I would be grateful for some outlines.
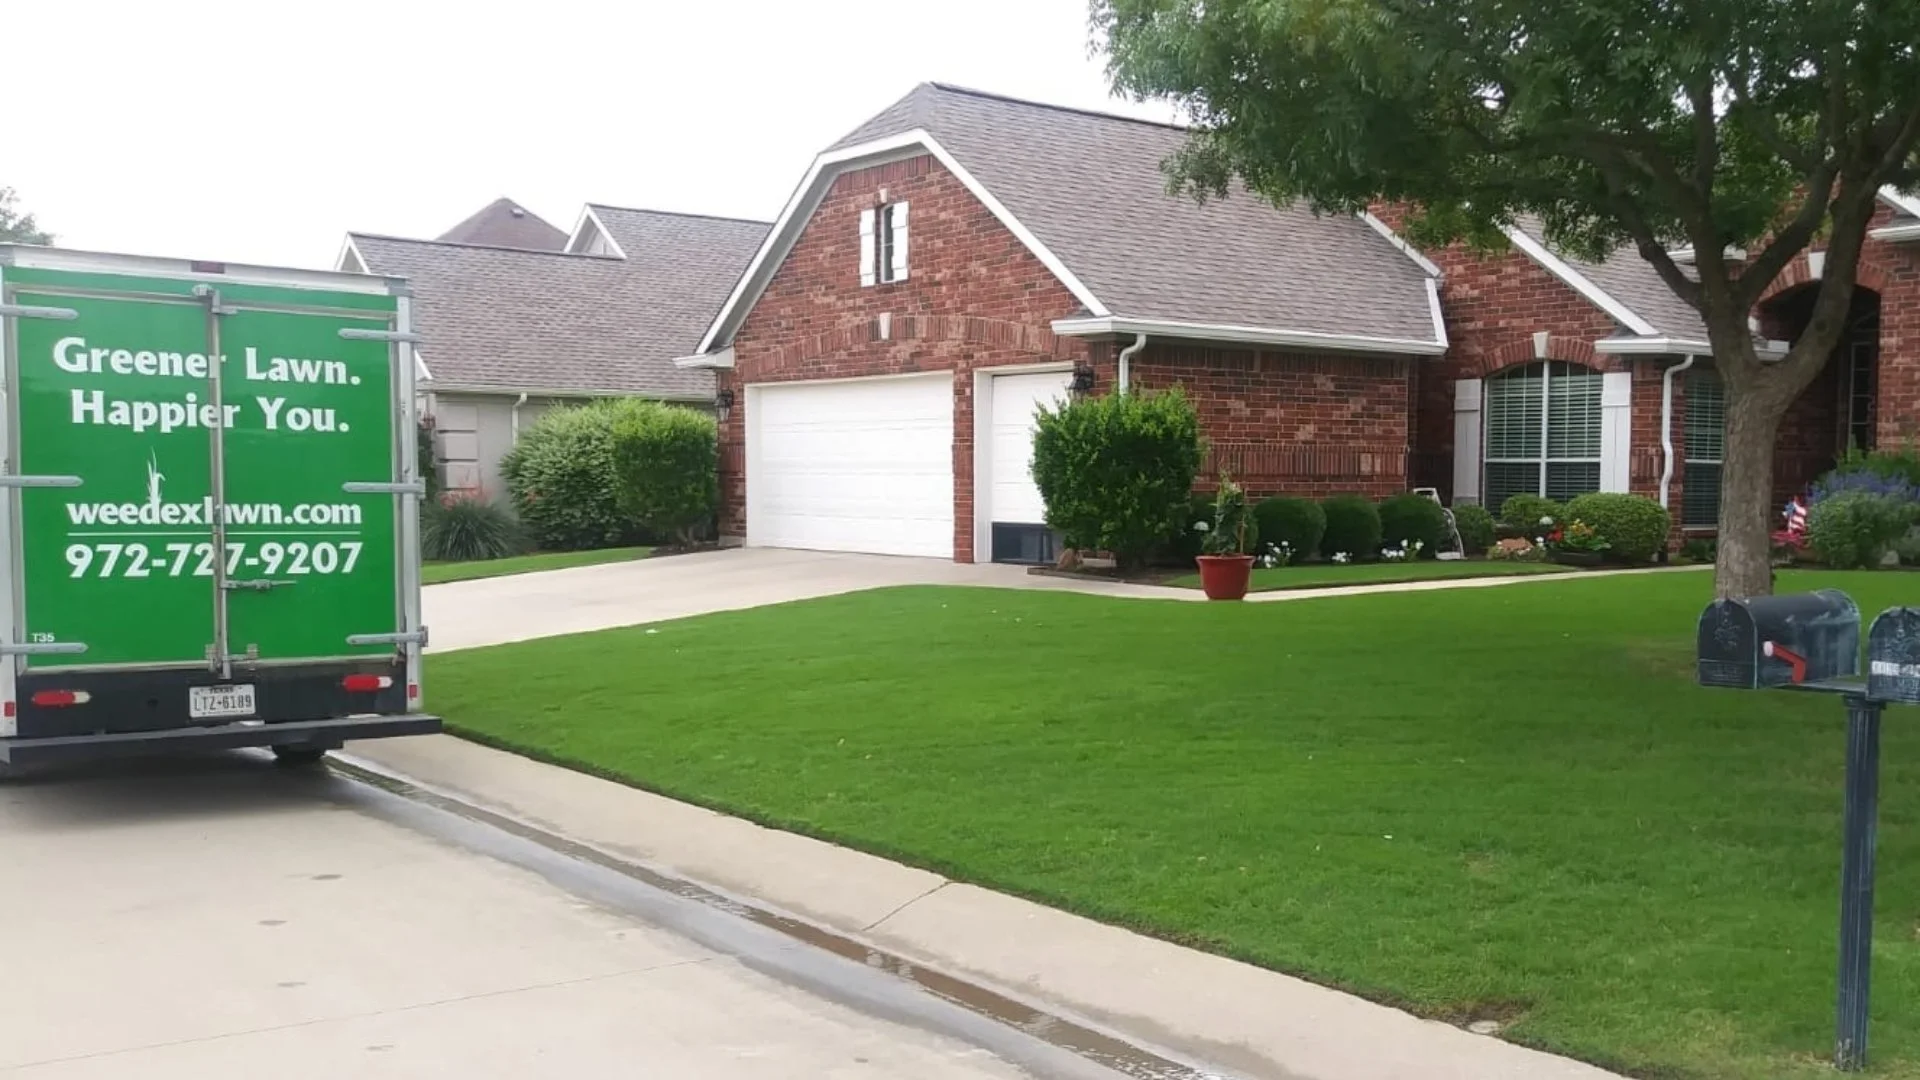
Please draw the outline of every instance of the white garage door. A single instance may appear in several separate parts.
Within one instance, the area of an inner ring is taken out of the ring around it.
[[[992,381],[989,521],[996,523],[1038,525],[1044,521],[1044,503],[1031,475],[1032,449],[1036,409],[1043,404],[1050,406],[1068,397],[1071,372],[1060,371],[996,376]]]
[[[953,554],[953,376],[945,372],[927,376],[790,385],[763,385],[749,388],[747,465],[748,541],[751,545],[951,558]]]

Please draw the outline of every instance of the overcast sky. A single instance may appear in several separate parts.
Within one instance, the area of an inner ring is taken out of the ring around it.
[[[583,202],[772,219],[818,151],[923,81],[944,81],[1036,100],[1171,119],[1171,108],[1110,99],[1100,57],[1090,56],[1084,0],[545,0],[501,6],[419,0],[197,0],[189,4],[66,0],[8,5],[0,54],[7,72],[0,178],[66,247],[301,266],[331,266],[347,230],[431,237],[503,194],[569,231]]]

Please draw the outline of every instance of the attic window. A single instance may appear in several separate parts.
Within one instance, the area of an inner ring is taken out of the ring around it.
[[[905,201],[862,210],[860,220],[861,259],[860,263],[861,283],[863,287],[906,280],[908,276],[908,205]]]

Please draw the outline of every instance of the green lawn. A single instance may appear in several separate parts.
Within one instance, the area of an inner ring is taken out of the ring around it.
[[[428,585],[633,560],[648,557],[653,550],[648,547],[622,548],[537,554],[492,560],[450,563],[426,563],[422,569],[422,583]]]
[[[1250,591],[1265,591],[1320,588],[1353,585],[1383,584],[1453,578],[1498,577],[1567,572],[1573,568],[1557,564],[1480,560],[1439,561],[1423,560],[1410,562],[1386,562],[1342,565],[1326,563],[1253,570],[1251,576]],[[1201,581],[1197,572],[1173,578],[1166,584],[1199,589]]]
[[[884,590],[608,632],[428,657],[435,706],[462,732],[771,824],[837,841],[1449,1019],[1512,1018],[1506,1037],[1646,1077],[1760,1080],[1823,1076],[1831,1039],[1844,717],[1834,698],[1700,690],[1690,685],[1694,624],[1712,584],[1705,573],[1570,579],[1531,586],[1328,598],[1280,605],[1181,604],[1055,593],[931,587]],[[1892,709],[1886,726],[1872,1052],[1878,1076],[1920,1078],[1920,710]],[[1920,596],[1912,576],[1788,573],[1781,588],[1847,587],[1867,613]]]

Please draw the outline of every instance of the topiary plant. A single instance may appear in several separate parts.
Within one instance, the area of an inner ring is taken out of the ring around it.
[[[713,519],[719,499],[717,468],[717,424],[713,416],[680,406],[661,405],[634,410],[616,419],[613,428],[613,461],[617,474],[616,492],[619,507],[657,536],[690,546],[698,541]]]
[[[1330,497],[1322,502],[1321,507],[1326,519],[1326,528],[1319,548],[1323,556],[1330,558],[1343,553],[1353,558],[1363,560],[1377,558],[1381,544],[1382,528],[1380,514],[1373,502],[1362,495],[1350,494]]]
[[[1568,520],[1579,521],[1593,528],[1610,546],[1607,550],[1610,558],[1631,563],[1645,563],[1666,547],[1672,519],[1668,511],[1650,498],[1624,493],[1592,493],[1576,497],[1565,509]]]
[[[1421,494],[1405,493],[1383,499],[1378,509],[1382,533],[1382,546],[1395,549],[1404,543],[1410,548],[1418,544],[1420,557],[1433,558],[1448,535],[1445,509],[1437,502]]]
[[[1192,487],[1204,455],[1197,412],[1178,387],[1162,392],[1136,392],[1081,398],[1039,410],[1031,471],[1046,508],[1047,524],[1061,532],[1068,547],[1112,552],[1122,572],[1135,569],[1162,544],[1189,510]]]
[[[1477,504],[1459,504],[1452,508],[1456,527],[1460,535],[1463,551],[1471,556],[1487,552],[1493,545],[1497,537],[1493,516],[1487,509]]]
[[[1326,514],[1319,504],[1309,499],[1286,496],[1278,496],[1262,500],[1253,507],[1253,514],[1261,540],[1265,543],[1275,545],[1285,544],[1294,559],[1306,558],[1318,552],[1327,526]]]
[[[601,399],[587,405],[557,408],[544,414],[522,431],[517,445],[502,458],[500,467],[517,514],[539,547],[548,550],[575,550],[615,546],[636,541],[642,534],[638,521],[619,506],[614,447],[614,426],[621,420],[662,406],[638,399]]]
[[[497,503],[478,497],[450,494],[423,504],[420,523],[422,556],[427,560],[459,562],[489,560],[507,557],[524,550],[523,532],[510,511]]]
[[[1530,493],[1511,495],[1501,506],[1499,517],[1500,524],[1523,536],[1534,537],[1542,534],[1546,529],[1541,523],[1543,518],[1550,518],[1557,523],[1566,520],[1567,508],[1558,502]]]

